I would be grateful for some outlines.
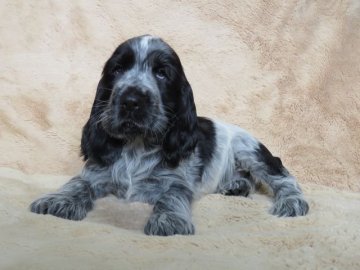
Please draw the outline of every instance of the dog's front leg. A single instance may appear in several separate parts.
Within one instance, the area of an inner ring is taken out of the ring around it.
[[[56,192],[44,195],[33,202],[30,206],[30,210],[35,213],[42,214],[50,214],[59,217],[72,220],[79,220],[83,219],[86,215],[88,211],[92,210],[93,206],[93,199],[94,195],[90,187],[90,184],[80,176],[76,176],[63,186]]]
[[[110,194],[118,195],[120,189],[115,187],[111,179],[111,174],[109,169],[100,167],[96,165],[87,164],[81,174],[73,178],[59,189],[56,192],[44,195],[31,203],[30,210],[35,213],[42,214],[48,214],[67,219],[74,220],[80,220],[84,218],[89,211],[93,209],[95,199],[104,197]]]
[[[148,222],[145,227],[144,232],[149,235],[153,235],[166,236],[178,234],[186,235],[190,234],[194,234],[195,230],[191,220],[191,205],[193,198],[193,192],[185,183],[177,181],[172,183],[167,191],[163,193],[159,199],[155,203],[152,214]]]

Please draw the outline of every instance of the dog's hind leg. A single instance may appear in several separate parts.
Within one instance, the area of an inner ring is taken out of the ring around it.
[[[235,139],[233,147],[234,150],[235,166],[237,170],[243,170],[248,171],[256,183],[261,183],[270,188],[274,195],[274,204],[270,211],[273,215],[282,216],[299,216],[306,215],[309,209],[308,203],[305,200],[302,191],[297,182],[294,176],[291,175],[283,165],[281,161],[278,157],[274,157],[265,146],[249,135],[245,133]]]

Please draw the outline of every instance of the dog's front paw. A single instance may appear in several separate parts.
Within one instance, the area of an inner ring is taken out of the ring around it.
[[[93,205],[92,201],[90,199],[86,199],[82,200],[78,198],[71,196],[65,195],[60,193],[58,194],[50,194],[42,197],[34,201],[30,206],[30,210],[35,213],[42,214],[50,214],[61,218],[73,220],[79,220],[84,219],[88,211],[92,209]]]
[[[305,201],[303,197],[299,196],[291,196],[287,197],[281,198],[276,201],[271,209],[270,213],[277,216],[290,217],[299,216],[303,216],[307,214],[309,210],[309,206],[307,202]]]
[[[172,235],[179,234],[185,235],[194,234],[195,230],[194,226],[191,221],[177,215],[173,213],[165,212],[163,213],[154,213],[150,218],[147,224],[144,229],[145,234],[149,235],[168,236]]]

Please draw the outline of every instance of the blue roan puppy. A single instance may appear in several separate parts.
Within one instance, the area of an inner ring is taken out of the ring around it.
[[[73,178],[56,192],[44,196],[31,203],[30,211],[41,214],[48,214],[72,220],[82,220],[93,207],[95,200],[111,194],[129,201],[139,201],[155,205],[153,211],[144,229],[146,234],[155,235],[194,234],[195,230],[192,222],[191,207],[193,200],[205,194],[216,193],[247,196],[260,181],[274,193],[274,204],[270,210],[273,215],[282,216],[293,216],[304,215],[309,211],[309,207],[295,178],[284,168],[280,159],[273,156],[265,146],[247,132],[236,126],[197,116],[191,87],[185,75],[179,58],[173,49],[160,38],[147,35],[129,39],[120,45],[106,63],[97,90],[90,117],[83,129],[81,145],[82,154],[86,162],[82,172]]]

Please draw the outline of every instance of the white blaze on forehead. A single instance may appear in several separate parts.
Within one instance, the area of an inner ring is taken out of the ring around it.
[[[149,35],[145,35],[140,37],[132,42],[131,43],[132,48],[135,54],[135,63],[130,70],[127,70],[120,79],[116,82],[115,87],[119,89],[125,89],[130,86],[136,86],[144,91],[149,91],[155,96],[157,101],[160,97],[159,90],[156,82],[153,76],[152,71],[152,67],[148,63],[144,62],[148,55],[155,46],[151,46],[151,41],[160,38],[153,36]]]
[[[149,46],[149,41],[154,38],[151,36],[145,36],[141,38],[140,43],[140,50],[145,51],[147,51]]]
[[[148,49],[150,39],[151,40],[155,38],[152,36],[143,36],[142,38],[141,36],[140,44],[140,48],[146,50]]]
[[[140,57],[140,61],[144,60],[148,54],[150,46],[151,40],[157,39],[159,38],[149,35],[148,35],[141,37],[141,38],[138,44],[138,53]]]

